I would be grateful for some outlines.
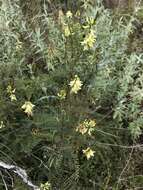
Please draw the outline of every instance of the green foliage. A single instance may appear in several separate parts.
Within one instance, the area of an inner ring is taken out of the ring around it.
[[[74,10],[72,3],[67,4],[63,11],[61,8],[65,3],[58,1],[55,7],[55,1],[45,1],[35,5],[35,9],[30,14],[28,8],[25,13],[21,1],[15,0],[11,3],[8,1],[3,2],[0,11],[0,53],[0,109],[0,160],[9,163],[15,163],[20,166],[25,168],[33,182],[43,189],[59,189],[63,190],[70,189],[101,189],[106,190],[113,189],[117,190],[126,189],[132,189],[141,185],[142,179],[135,176],[143,176],[142,171],[138,171],[138,167],[141,159],[137,161],[138,154],[137,150],[133,145],[141,141],[142,131],[143,81],[142,67],[143,61],[143,54],[136,48],[130,48],[131,38],[135,33],[136,11],[131,14],[115,13],[103,7],[101,1],[78,1]],[[25,188],[14,175],[15,189]],[[11,188],[12,182],[6,173],[5,180]],[[3,181],[3,177],[0,181],[0,189],[4,188]],[[67,12],[66,7],[73,12]],[[89,126],[87,131],[85,124]],[[90,123],[92,127],[90,131]],[[130,178],[134,178],[133,182]]]

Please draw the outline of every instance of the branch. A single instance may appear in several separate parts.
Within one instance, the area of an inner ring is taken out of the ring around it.
[[[1,161],[0,162],[0,167],[4,168],[5,169],[10,170],[14,173],[18,175],[23,181],[23,182],[34,190],[40,190],[40,188],[39,187],[34,185],[29,179],[28,181],[28,176],[26,172],[26,171],[19,167],[14,165],[10,165],[5,163]]]

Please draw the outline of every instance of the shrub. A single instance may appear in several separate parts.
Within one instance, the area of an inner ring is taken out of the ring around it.
[[[0,30],[1,28],[0,40],[2,45],[0,48],[1,53],[0,62],[1,66],[0,75],[0,116],[1,120],[0,133],[1,137],[0,144],[0,160],[10,163],[16,163],[25,168],[33,181],[42,188],[65,189],[122,189],[133,188],[141,183],[134,175],[138,175],[134,171],[138,165],[133,158],[137,156],[137,152],[133,145],[142,134],[142,61],[143,56],[141,52],[137,50],[130,51],[130,38],[134,31],[134,22],[136,19],[136,10],[133,14],[115,13],[104,8],[99,0],[94,5],[87,1],[79,2],[79,8],[73,11],[60,9],[55,11],[47,9],[48,4],[42,3],[40,11],[33,16],[25,17],[20,2],[15,0],[11,4],[3,3],[0,12],[1,19]],[[15,180],[16,188],[23,188],[18,186],[19,182],[15,175]],[[13,186],[7,176],[6,180],[9,186]],[[133,175],[134,181],[129,180]]]

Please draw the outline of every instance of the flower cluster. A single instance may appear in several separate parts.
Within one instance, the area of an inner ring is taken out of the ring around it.
[[[66,91],[64,90],[59,90],[61,91],[57,94],[60,99],[63,100],[66,98]]]
[[[5,125],[3,121],[1,121],[0,124],[0,129],[5,128]]]
[[[63,11],[62,13],[61,9],[59,12],[59,20],[62,26],[62,29],[65,37],[69,37],[72,33],[70,27],[69,28],[69,23],[66,22],[66,19],[71,19],[73,14],[72,13],[71,11],[67,11],[66,16],[65,18]]]
[[[33,114],[33,109],[35,105],[33,105],[30,101],[26,101],[21,108],[23,109],[25,113],[29,116],[32,116]]]
[[[87,24],[83,25],[84,30],[85,29],[91,28],[94,24],[95,23],[94,18],[88,17],[86,19],[86,23]]]
[[[65,37],[69,37],[71,34],[71,32],[69,26],[66,24],[64,24],[63,27]]]
[[[35,105],[34,105],[29,101],[25,101],[25,103],[21,106],[23,107],[21,107],[28,116],[32,116],[33,114],[33,109]],[[17,99],[15,93],[16,89],[13,89],[11,85],[8,85],[6,91],[7,89],[7,92],[12,102],[13,101],[17,101]]]
[[[93,30],[93,26],[95,23],[95,22],[94,18],[90,17],[87,17],[86,20],[85,24],[82,25],[82,28],[85,29],[86,36],[85,37],[81,43],[82,47],[83,45],[83,50],[88,50],[92,48],[93,48],[94,44],[96,40],[95,31]],[[65,37],[70,37],[68,36],[75,34],[71,31],[73,30],[71,23],[70,25],[71,21],[70,19],[72,19],[73,15],[71,11],[67,11],[66,15],[65,17],[62,11],[59,11],[59,18],[60,22],[62,25],[63,32]]]
[[[15,90],[17,89],[13,89],[11,85],[8,85],[7,89],[7,93],[8,93],[11,100],[12,101],[16,101],[17,99],[15,94]]]
[[[94,157],[95,150],[94,152],[89,146],[87,149],[83,150],[83,152],[85,155],[88,161],[91,157]]]
[[[83,84],[80,79],[76,74],[74,78],[72,81],[71,81],[69,85],[70,85],[71,89],[71,93],[73,93],[77,94],[80,89],[81,91],[81,88]]]
[[[78,125],[80,126],[77,126],[76,131],[82,134],[83,135],[87,133],[87,134],[91,136],[93,131],[95,130],[96,123],[95,120],[90,120],[92,119],[88,120],[87,119],[82,123]]]
[[[51,188],[51,184],[48,182],[45,183],[40,185],[40,190],[50,190]]]
[[[16,50],[21,50],[22,48],[22,42],[18,40],[17,41],[16,46]]]
[[[96,122],[95,120],[89,119],[90,120],[86,119],[83,123],[81,123],[77,126],[76,131],[77,132],[81,133],[82,135],[87,134],[90,136],[91,136],[93,131],[95,130]],[[88,148],[83,150],[83,152],[87,158],[87,160],[88,160],[95,155],[94,154],[95,150],[94,152],[89,146]]]
[[[96,40],[95,32],[92,30],[90,30],[90,31],[85,37],[83,41],[83,42],[80,43],[84,46],[84,50],[89,50],[91,47],[92,49]]]
[[[71,11],[69,11],[71,10],[67,11],[66,16],[68,18],[72,18],[72,14],[73,15]]]

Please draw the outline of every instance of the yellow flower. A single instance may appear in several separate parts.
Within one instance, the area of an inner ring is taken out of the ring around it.
[[[95,130],[96,122],[94,120],[90,120],[88,124],[89,125],[88,130],[88,135],[92,136],[90,135],[93,135],[91,133]]]
[[[90,118],[89,123],[90,128],[91,127],[95,127],[96,123],[95,120],[91,120]]]
[[[95,120],[90,120],[92,119],[88,120],[86,119],[84,122],[79,125],[76,129],[76,131],[82,134],[83,135],[87,133],[87,134],[91,136],[93,131],[95,130],[95,126],[96,124]]]
[[[91,120],[85,120],[83,123],[83,124],[87,129],[88,136],[89,134],[91,137],[93,130],[94,132],[96,123],[95,121],[90,119]]]
[[[7,88],[7,93],[11,93],[12,92],[12,88],[11,85],[8,85]]]
[[[75,78],[71,81],[69,85],[70,85],[71,89],[71,93],[73,93],[77,94],[78,91],[81,90],[82,85],[83,85],[81,81],[80,82],[80,78],[76,75],[75,74]]]
[[[84,125],[80,124],[76,129],[76,132],[78,132],[82,134],[83,135],[88,132],[86,131],[88,130]]]
[[[67,38],[68,37],[71,35],[71,32],[68,25],[65,25],[63,26],[64,34]]]
[[[80,11],[78,9],[75,15],[77,17],[81,16],[80,15]]]
[[[12,93],[10,96],[11,101],[17,101],[16,95]]]
[[[57,94],[60,99],[62,100],[66,98],[66,91],[64,90],[59,90],[61,91]]]
[[[94,152],[89,146],[87,149],[83,150],[83,152],[87,158],[88,161],[91,157],[94,157],[95,150]]]
[[[68,18],[72,18],[72,12],[71,11],[67,11],[66,16]]]
[[[8,85],[7,90],[8,95],[9,94],[11,101],[16,101],[17,99],[15,94],[15,90],[17,89],[12,89],[12,86],[10,85]]]
[[[94,22],[94,18],[90,17],[87,17],[86,20],[87,23],[85,24],[87,25],[81,26],[85,29],[90,28],[93,24],[94,26],[95,20]]]
[[[43,190],[50,190],[51,188],[51,184],[48,182],[45,183],[40,185],[40,189]]]
[[[7,93],[11,94],[16,92],[14,91],[17,89],[12,89],[12,87],[13,86],[9,85],[7,87]]]
[[[93,25],[94,23],[94,18],[90,17],[87,17],[86,20],[89,25]]]
[[[28,116],[32,116],[33,114],[33,109],[35,105],[33,105],[30,101],[26,101],[22,107],[21,107]]]
[[[1,121],[0,124],[0,129],[5,127],[5,125],[3,121]]]
[[[21,50],[22,48],[22,42],[17,39],[16,46],[16,50]]]
[[[83,42],[80,43],[84,46],[84,50],[87,50],[93,47],[96,40],[95,34],[93,30],[91,30],[89,34],[86,35]]]

